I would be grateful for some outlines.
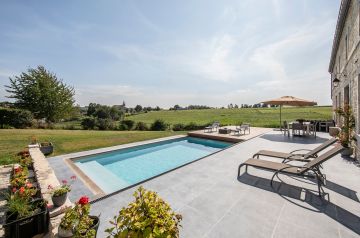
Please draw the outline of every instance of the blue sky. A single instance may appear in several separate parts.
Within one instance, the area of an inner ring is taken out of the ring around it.
[[[321,105],[330,104],[330,77],[327,71],[340,0],[239,0],[211,1],[207,0],[185,1],[82,1],[2,1],[0,9],[0,101],[7,100],[4,85],[9,83],[8,77],[16,75],[30,67],[43,65],[76,89],[76,102],[86,106],[90,101],[105,104],[121,104],[124,99],[128,106],[136,105],[168,107],[174,105],[204,104],[214,106],[225,106],[230,103],[257,103],[264,100],[285,95],[291,95],[316,101]]]

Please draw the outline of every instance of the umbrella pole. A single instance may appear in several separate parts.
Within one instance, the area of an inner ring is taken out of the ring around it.
[[[281,115],[281,111],[282,105],[280,105],[280,131],[282,131],[282,127],[281,122],[282,120]]]

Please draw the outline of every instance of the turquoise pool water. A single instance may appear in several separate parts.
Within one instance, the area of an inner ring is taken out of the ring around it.
[[[175,139],[123,149],[105,153],[89,156],[79,159],[74,162],[84,173],[106,193],[110,193],[132,185],[158,175],[165,172],[203,157],[223,149],[231,145],[231,143],[191,137],[183,137],[185,138]]]

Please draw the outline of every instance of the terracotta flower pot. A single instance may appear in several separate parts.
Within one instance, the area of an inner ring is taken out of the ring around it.
[[[65,202],[67,198],[67,193],[64,194],[60,196],[52,196],[51,199],[52,197],[52,201],[54,205],[54,206],[58,207],[63,205]]]

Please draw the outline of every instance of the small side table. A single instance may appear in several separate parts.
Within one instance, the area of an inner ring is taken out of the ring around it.
[[[218,133],[221,134],[227,134],[231,133],[231,129],[225,128],[220,128],[219,130],[218,128]]]

